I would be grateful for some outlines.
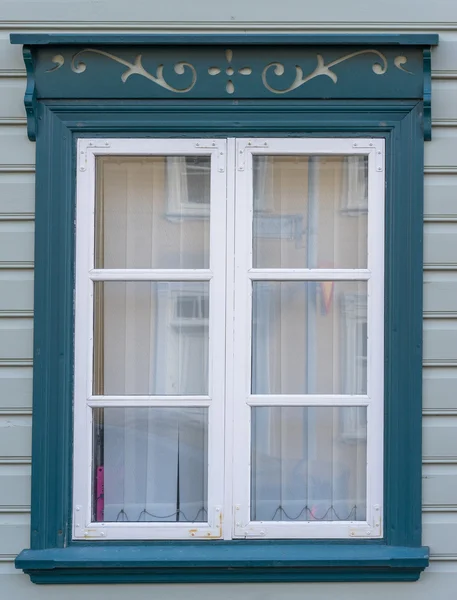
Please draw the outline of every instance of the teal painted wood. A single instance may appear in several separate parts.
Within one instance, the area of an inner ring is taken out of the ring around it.
[[[22,560],[30,565],[27,571],[35,583],[78,583],[81,579],[87,583],[106,582],[106,571],[110,569],[110,581],[122,583],[149,582],[203,582],[290,581],[323,581],[323,570],[327,581],[380,581],[417,580],[422,569],[428,565],[428,554],[425,548],[388,547],[380,545],[368,547],[355,544],[302,544],[283,542],[270,543],[238,541],[221,544],[216,542],[202,543],[191,542],[182,544],[180,553],[176,553],[176,544],[158,543],[142,547],[114,546],[74,546],[64,550],[24,551]]]
[[[250,33],[242,34],[76,34],[72,33],[44,34],[12,33],[10,37],[11,43],[24,45],[103,44],[144,45],[142,44],[178,45],[213,44],[218,45],[233,44],[302,45],[315,45],[320,44],[331,45],[350,45],[371,44],[427,47],[439,44],[439,38],[438,34],[254,34]]]
[[[24,54],[28,78],[25,100],[30,140],[36,138],[36,99],[171,99],[178,96],[188,99],[271,99],[279,97],[290,99],[424,99],[424,139],[431,138],[431,90],[430,45],[438,42],[437,36],[405,36],[405,45],[398,47],[403,36],[370,36],[294,35],[290,36],[240,35],[217,36],[207,35],[106,36],[14,34],[10,38],[15,43],[25,43]]]
[[[42,127],[36,149],[35,270],[34,311],[34,372],[33,393],[32,464],[32,487],[31,544],[33,548],[63,547],[66,543],[71,509],[70,503],[72,436],[73,350],[74,231],[75,208],[74,195],[74,164],[72,134],[63,122],[46,109],[42,109],[38,118]]]
[[[416,501],[421,495],[421,435],[422,416],[421,412],[422,384],[422,315],[423,293],[422,267],[423,243],[423,144],[417,142],[422,136],[421,120],[423,105],[417,105],[401,122],[390,139],[391,147],[386,153],[386,175],[387,185],[386,208],[385,277],[385,480],[390,483],[394,477],[397,482],[394,487],[387,482],[385,500],[389,513],[385,523],[387,538],[395,545],[419,545],[421,538],[421,504]],[[403,480],[398,476],[402,472],[407,475]],[[391,402],[397,402],[399,406],[396,410]]]
[[[31,551],[23,551],[16,560],[17,567],[25,570],[35,582],[158,582],[355,580],[416,580],[428,562],[428,549],[420,546],[421,375],[422,259],[422,103],[402,101],[238,101],[175,101],[132,102],[48,101],[39,103],[37,155],[35,329],[35,364],[34,395]],[[352,543],[299,541],[285,542],[202,541],[196,547],[182,542],[167,543],[147,542],[130,543],[77,542],[71,541],[71,485],[74,247],[74,203],[75,143],[78,136],[149,137],[204,136],[246,136],[261,133],[266,136],[370,136],[386,138],[387,157],[386,169],[386,251],[385,398],[385,539]],[[232,566],[238,551],[248,553],[251,559],[239,566]],[[154,556],[167,552],[167,566],[156,564]],[[303,562],[298,569],[286,561],[287,556]],[[212,563],[213,551],[222,557],[217,567]],[[195,560],[199,564],[184,568],[181,558],[188,564]],[[138,557],[139,565],[132,564],[132,556]]]

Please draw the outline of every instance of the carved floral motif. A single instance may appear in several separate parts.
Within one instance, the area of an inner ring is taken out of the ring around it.
[[[338,76],[332,69],[339,64],[360,55],[373,54],[380,60],[373,63],[372,70],[376,75],[384,75],[388,69],[388,61],[385,55],[376,49],[363,49],[343,56],[326,64],[322,54],[316,54],[317,65],[311,73],[305,75],[301,66],[295,65],[295,79],[286,89],[279,89],[273,86],[267,79],[267,74],[273,70],[274,75],[281,77],[285,71],[284,64],[277,62],[272,62],[265,66],[261,74],[261,79],[265,88],[275,94],[286,94],[300,87],[315,78],[321,76],[329,77],[336,84],[338,80]],[[163,88],[175,93],[186,93],[193,89],[197,81],[197,70],[191,63],[183,61],[175,63],[173,67],[176,74],[182,75],[187,71],[191,71],[192,77],[191,84],[184,88],[176,88],[169,84],[163,76],[164,64],[158,66],[154,75],[145,69],[142,64],[142,55],[138,54],[132,63],[111,53],[99,49],[87,48],[77,52],[71,59],[71,70],[75,73],[80,74],[86,71],[87,65],[79,59],[81,55],[90,53],[104,56],[127,67],[126,71],[121,74],[121,79],[124,84],[131,75],[142,76]],[[225,73],[229,78],[226,84],[226,93],[234,94],[235,88],[232,78],[236,71],[232,65],[233,51],[227,48],[225,55],[228,65],[225,69]],[[405,73],[412,74],[412,72],[404,68],[408,58],[404,56],[397,56],[394,60],[394,66]],[[53,57],[52,61],[56,66],[48,70],[49,73],[54,72],[62,67],[65,61],[64,57],[59,54]],[[247,76],[252,74],[252,67],[246,66],[236,70],[239,74]],[[208,74],[212,76],[218,75],[222,72],[221,68],[213,66],[208,68]]]
[[[235,70],[232,66],[233,52],[229,49],[225,51],[226,61],[227,59],[228,66],[225,70],[226,74],[229,78],[226,85],[226,90],[228,94],[233,94],[235,90],[235,87],[231,78],[235,74]],[[253,70],[249,67],[241,67],[237,72],[242,75],[251,75]],[[221,69],[218,67],[210,67],[208,70],[209,75],[213,76],[221,73]]]

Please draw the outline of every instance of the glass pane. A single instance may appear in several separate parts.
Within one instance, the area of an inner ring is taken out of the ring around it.
[[[252,394],[367,394],[367,327],[367,282],[348,281],[310,282],[261,282],[253,282],[252,369]]]
[[[343,156],[253,156],[254,177],[253,266],[257,268],[367,268],[367,197],[368,167],[367,158],[363,156],[342,157]]]
[[[209,268],[210,165],[210,156],[136,157],[110,156],[97,158],[97,171],[95,262],[96,268]]]
[[[191,395],[208,393],[208,362],[209,282],[142,282],[96,282],[94,302],[94,394],[115,395],[128,394]]]
[[[257,521],[362,521],[366,519],[366,407],[257,407],[252,409],[252,434],[251,519]]]
[[[151,521],[156,522],[207,522],[207,476],[208,466],[207,443],[207,408],[149,408],[107,408],[94,410],[94,430],[93,519],[97,522]]]

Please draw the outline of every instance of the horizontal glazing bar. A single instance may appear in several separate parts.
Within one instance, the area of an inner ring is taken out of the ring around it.
[[[212,271],[205,269],[112,269],[95,269],[88,272],[90,279],[94,281],[207,281],[212,279],[213,275]]]
[[[247,398],[247,404],[251,406],[341,406],[366,406],[370,404],[371,400],[368,396],[358,395],[268,395],[265,394],[261,395],[252,395]]]
[[[371,276],[371,271],[366,269],[340,269],[336,270],[332,269],[250,269],[248,272],[248,277],[253,280],[278,280],[282,281],[289,280],[306,281],[304,280],[326,281],[339,280],[343,281],[354,280],[368,280]]]

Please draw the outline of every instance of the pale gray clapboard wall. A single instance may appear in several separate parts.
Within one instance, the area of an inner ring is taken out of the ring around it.
[[[212,600],[216,595],[225,600],[240,592],[246,600],[266,599],[297,600],[307,593],[309,598],[334,600],[336,591],[343,600],[382,599],[387,592],[392,600],[408,600],[413,593],[416,600],[454,598],[457,587],[457,4],[452,0],[437,0],[419,5],[414,1],[385,0],[379,3],[333,2],[328,5],[285,0],[279,3],[272,0],[233,0],[224,4],[201,0],[195,3],[173,0],[165,2],[114,2],[110,0],[24,1],[0,0],[0,588],[2,600],[53,600],[65,593],[69,600],[80,599],[82,592],[90,600],[102,598],[109,594],[112,600],[121,600],[128,594],[135,600],[166,597],[170,600]],[[15,571],[12,562],[15,554],[28,544],[29,534],[33,276],[34,145],[27,140],[23,102],[25,75],[20,49],[9,44],[9,31],[133,31],[186,30],[213,31],[319,31],[338,32],[426,31],[440,33],[440,46],[433,52],[433,142],[426,145],[425,189],[424,316],[424,400],[423,515],[424,543],[431,545],[433,562],[418,584],[290,584],[235,586],[231,585],[155,586],[97,586],[93,588],[33,586],[25,576]]]

